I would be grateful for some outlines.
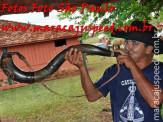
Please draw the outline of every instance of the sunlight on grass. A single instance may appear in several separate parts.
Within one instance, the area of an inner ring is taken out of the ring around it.
[[[24,87],[9,90],[3,91],[0,92],[0,117],[3,118],[9,117],[13,117],[17,118],[17,121],[25,121],[23,120],[30,121],[55,121],[59,122],[64,121],[92,121],[97,120],[101,121],[101,119],[97,117],[101,112],[105,104],[109,102],[109,95],[107,98],[103,98],[97,101],[98,102],[90,103],[88,102],[85,97],[79,98],[71,98],[59,96],[52,93],[45,89],[41,84],[37,83],[32,85]],[[81,87],[80,78],[79,76],[75,76],[73,77],[68,77],[63,79],[59,79],[46,82],[46,83],[50,88],[59,93],[65,95],[80,95],[84,94],[84,93]],[[88,60],[88,68],[94,69],[91,71],[89,71],[91,77],[94,81],[98,80],[108,66],[109,66],[115,62],[115,60],[111,58],[105,58],[105,59],[101,61],[99,56],[87,56]]]

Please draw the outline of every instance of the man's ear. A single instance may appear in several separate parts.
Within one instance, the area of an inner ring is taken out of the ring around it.
[[[146,47],[146,54],[151,54],[154,48],[152,48],[154,47],[150,45]]]

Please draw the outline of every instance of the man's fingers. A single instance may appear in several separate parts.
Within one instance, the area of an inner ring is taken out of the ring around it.
[[[80,60],[79,57],[79,53],[77,53],[77,54],[74,61],[73,62],[74,64],[78,64]]]
[[[78,53],[77,54],[77,49],[74,49],[72,57],[74,57],[72,59],[72,63],[74,63],[76,61]]]
[[[68,50],[65,54],[64,59],[67,60],[68,58]]]
[[[71,57],[73,50],[73,48],[71,48],[68,53],[68,57]]]
[[[72,64],[77,64],[79,60],[80,61],[81,61],[80,57],[82,57],[82,56],[81,52],[77,52],[79,51],[75,48],[73,49],[72,47],[70,50],[66,52],[64,58],[70,62]]]
[[[122,54],[123,55],[128,55],[128,54],[125,50],[119,49],[115,50],[114,51],[114,52],[118,52]]]
[[[117,58],[118,62],[121,64],[125,63],[126,60],[128,56],[126,55],[119,55]]]
[[[120,64],[126,63],[125,62],[123,58],[120,58],[117,60],[119,63]]]
[[[119,59],[123,59],[128,57],[128,55],[118,55],[117,59],[118,58]]]
[[[83,56],[82,58],[82,54],[83,53],[79,52],[79,59],[82,60]]]
[[[71,48],[68,52],[67,56],[67,60],[71,63],[72,63],[72,57],[73,59],[72,51],[73,53],[73,48]]]

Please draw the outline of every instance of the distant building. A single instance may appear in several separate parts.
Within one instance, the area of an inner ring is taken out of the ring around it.
[[[4,51],[10,52],[19,51],[22,55],[26,57],[27,60],[35,71],[43,67],[55,56],[61,51],[71,45],[79,44],[80,42],[77,38],[82,36],[82,33],[77,33],[79,34],[75,37],[72,36],[74,36],[76,32],[71,31],[69,32],[58,31],[58,32],[53,31],[49,31],[41,32],[42,31],[33,32],[29,29],[26,31],[21,31],[20,29],[17,31],[11,31],[11,29],[7,30],[9,31],[1,31],[0,36],[0,55],[2,55]],[[14,56],[14,61],[17,66],[21,69],[26,71],[30,71],[29,70],[25,64],[16,56]],[[23,26],[24,25],[26,25],[27,24],[15,22],[3,20],[0,20],[0,27],[2,27],[4,25],[9,25],[9,24],[13,25],[17,25],[19,24]],[[0,70],[0,80],[7,79],[6,75],[3,73],[1,69]],[[71,67],[72,65],[66,61],[60,68]]]

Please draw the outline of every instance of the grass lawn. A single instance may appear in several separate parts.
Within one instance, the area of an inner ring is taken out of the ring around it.
[[[76,122],[81,121],[88,121],[86,122],[95,121],[104,121],[102,120],[106,118],[101,115],[106,113],[106,112],[101,112],[104,107],[108,108],[109,106],[109,95],[107,98],[103,98],[97,101],[98,102],[91,103],[87,102],[86,98],[85,97],[79,98],[69,98],[55,95],[47,90],[42,86],[37,83],[32,85],[24,87],[9,90],[3,91],[0,92],[0,115],[1,119],[5,118],[14,119],[18,121],[18,122],[27,121],[36,121],[41,122],[39,121],[45,122],[49,121],[54,122],[72,121]],[[84,94],[80,83],[80,77],[78,76],[73,76],[75,77],[70,77],[46,82],[47,85],[54,90],[62,94],[67,95],[79,95]],[[95,81],[100,78],[106,68],[115,62],[116,61],[112,58],[107,58],[100,63],[101,62],[100,57],[101,56],[88,56],[88,67],[90,68],[94,68],[94,70],[90,71],[90,75],[93,81]],[[107,117],[107,118],[111,116],[111,112],[107,112]]]
[[[42,86],[38,83],[32,85],[24,87],[9,90],[3,91],[0,92],[0,118],[2,119],[6,118],[8,119],[15,120],[18,122],[59,122],[93,122],[91,121],[101,122],[107,120],[108,121],[111,116],[111,112],[103,112],[102,109],[105,108],[109,108],[109,95],[105,98],[103,98],[97,101],[92,103],[88,102],[87,101],[85,97],[79,98],[71,98],[59,96],[52,93],[47,90]],[[46,82],[47,85],[54,90],[64,95],[79,95],[84,94],[80,83],[80,77],[78,76],[74,76],[72,77],[64,78]],[[107,67],[115,63],[115,58],[108,58],[108,57],[103,60],[100,60],[100,56],[87,56],[88,60],[88,68],[91,68],[95,69],[89,72],[89,73],[93,81],[94,81],[98,80],[103,73]],[[163,55],[159,57],[161,62],[162,61],[163,63]],[[163,114],[163,108],[162,110],[162,116]]]

